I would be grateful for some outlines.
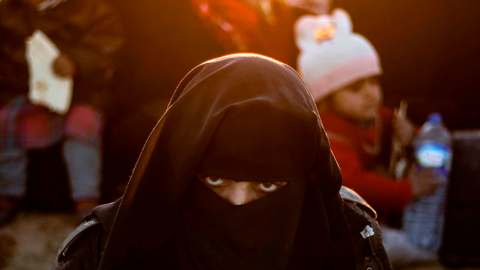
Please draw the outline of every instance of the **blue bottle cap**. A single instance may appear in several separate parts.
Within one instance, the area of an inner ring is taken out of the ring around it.
[[[442,118],[440,114],[438,113],[433,113],[429,115],[427,119],[428,122],[442,122]]]

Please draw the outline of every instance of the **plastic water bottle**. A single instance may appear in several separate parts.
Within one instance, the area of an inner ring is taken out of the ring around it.
[[[447,182],[451,167],[452,155],[452,150],[451,146],[452,142],[451,135],[442,122],[441,116],[437,113],[430,114],[427,121],[421,128],[413,143],[415,159],[419,169],[431,168],[441,184],[434,194],[422,196],[417,200],[410,203],[406,208],[404,213],[402,230],[415,246],[424,250],[432,252],[437,252],[440,248],[443,231],[445,202]]]

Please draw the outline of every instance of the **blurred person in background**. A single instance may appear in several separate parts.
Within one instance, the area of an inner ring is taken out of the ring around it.
[[[382,90],[377,78],[382,72],[380,60],[373,46],[362,36],[353,32],[349,15],[339,8],[330,15],[301,17],[296,24],[296,39],[301,52],[298,59],[298,67],[317,103],[321,118],[331,143],[332,150],[341,168],[345,186],[352,188],[377,210],[381,221],[390,213],[401,213],[409,202],[421,196],[433,193],[439,185],[428,170],[418,171],[412,168],[406,179],[394,180],[387,175],[388,164],[390,155],[392,135],[399,139],[403,146],[410,145],[416,130],[409,120],[399,116],[390,109],[382,106]],[[393,263],[420,260],[430,260],[435,258],[434,254],[429,254],[412,246],[399,231],[384,227],[384,243]]]
[[[94,208],[92,215],[69,236],[60,249],[53,270],[86,269],[306,269],[352,270],[357,269],[392,269],[381,241],[381,234],[371,209],[353,192],[341,189],[342,177],[331,151],[312,98],[300,76],[289,66],[265,57],[248,54],[241,54],[214,59],[197,66],[180,83],[165,113],[152,132],[144,147],[123,197],[115,202]]]
[[[63,154],[68,170],[73,198],[80,219],[98,204],[101,175],[102,136],[106,110],[109,106],[109,84],[114,71],[114,55],[124,42],[118,14],[113,7],[102,0],[2,0],[0,4],[0,132],[1,139],[0,152],[0,225],[8,222],[19,208],[26,193],[26,174],[27,160],[26,151],[30,149],[43,149],[63,139]],[[60,53],[51,66],[56,76],[73,78],[73,97],[72,104],[66,115],[57,114],[44,107],[32,104],[27,97],[30,76],[26,58],[26,40],[38,29],[42,32],[58,47]]]

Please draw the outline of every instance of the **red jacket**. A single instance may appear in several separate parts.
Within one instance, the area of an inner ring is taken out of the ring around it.
[[[391,143],[393,112],[385,107],[379,110],[379,118],[376,123],[368,127],[363,127],[356,123],[333,113],[325,111],[320,113],[323,124],[329,138],[332,150],[341,169],[343,178],[343,185],[353,189],[357,192],[380,213],[395,211],[401,211],[407,205],[411,198],[411,190],[410,183],[404,179],[398,182],[383,175],[375,173],[374,170],[380,165],[388,165]]]

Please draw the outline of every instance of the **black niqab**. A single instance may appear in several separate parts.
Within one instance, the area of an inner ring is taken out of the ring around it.
[[[151,134],[141,154],[121,202],[112,205],[112,210],[118,208],[113,224],[107,230],[110,234],[99,269],[313,269],[352,269],[352,256],[347,227],[342,212],[342,201],[338,194],[341,184],[341,174],[330,148],[313,100],[304,83],[297,73],[286,65],[264,57],[247,54],[239,54],[212,60],[197,66],[180,83],[166,112]],[[288,185],[261,199],[240,206],[231,204],[221,198],[196,178],[197,173],[242,181],[272,182],[287,181]]]

